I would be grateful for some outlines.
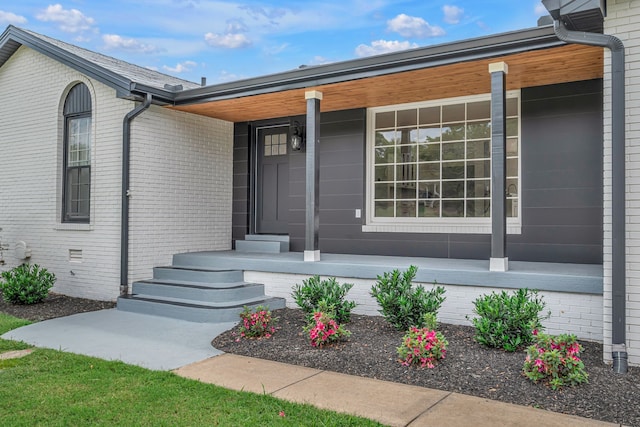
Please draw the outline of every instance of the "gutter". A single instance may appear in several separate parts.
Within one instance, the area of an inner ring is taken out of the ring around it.
[[[611,134],[612,144],[612,318],[612,348],[613,368],[615,373],[627,373],[626,331],[626,260],[625,223],[626,219],[625,204],[625,86],[625,50],[623,42],[614,36],[596,33],[573,31],[568,30],[560,20],[554,20],[554,29],[557,36],[560,40],[570,43],[607,47],[611,52],[612,86],[612,130]]]
[[[122,163],[122,196],[121,219],[121,236],[120,295],[125,297],[128,293],[128,286],[129,236],[129,202],[130,192],[129,188],[130,174],[130,157],[131,123],[133,119],[150,107],[153,97],[150,93],[147,93],[144,102],[126,114],[123,120]]]

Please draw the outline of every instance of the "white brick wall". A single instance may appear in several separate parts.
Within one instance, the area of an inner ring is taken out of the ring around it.
[[[225,250],[231,248],[232,156],[233,123],[153,106],[135,119],[132,123],[130,225],[130,281],[152,277],[152,266],[169,265],[173,253],[207,250]]]
[[[626,47],[626,117],[627,183],[626,188],[627,202],[626,206],[627,212],[626,226],[627,230],[627,348],[630,364],[636,365],[640,364],[640,296],[640,187],[638,179],[640,175],[640,23],[640,3],[628,0],[608,0],[607,5],[607,17],[605,21],[605,33],[613,35],[621,39]],[[604,114],[605,133],[604,138],[605,143],[604,156],[605,167],[604,216],[604,295],[603,307],[605,358],[611,360],[611,211],[611,103],[611,81],[610,52],[605,49]]]
[[[16,240],[24,240],[33,250],[31,262],[40,264],[56,274],[57,280],[54,290],[61,293],[97,299],[110,300],[117,296],[119,284],[119,205],[121,125],[123,115],[132,108],[133,103],[115,98],[115,91],[98,82],[90,80],[77,72],[30,49],[22,47],[0,68],[0,91],[3,101],[0,106],[0,224],[2,241],[14,247]],[[93,105],[92,198],[91,224],[76,226],[60,224],[62,161],[62,107],[68,90],[77,82],[84,82],[91,91]],[[4,254],[6,263],[1,269],[7,269],[20,263],[11,251]],[[82,250],[82,262],[68,262],[69,249]]]
[[[569,333],[575,334],[581,339],[602,342],[602,297],[597,295],[588,295],[553,292],[540,292],[546,304],[546,310],[551,310],[551,317],[543,323],[547,332],[552,334]],[[494,289],[482,287],[443,285],[446,290],[446,298],[438,314],[439,320],[445,323],[471,325],[466,316],[473,317],[473,302],[476,298],[494,291],[499,292],[503,289]],[[245,271],[244,276],[244,281],[264,284],[266,295],[285,298],[288,307],[298,308],[291,297],[292,287],[296,284],[301,284],[303,280],[309,277],[304,275]],[[358,314],[379,315],[377,302],[369,294],[371,287],[376,281],[371,280],[344,278],[336,278],[341,283],[353,283],[354,287],[349,292],[347,299],[356,301],[358,305],[353,312]],[[434,285],[425,283],[424,288],[429,289]]]
[[[122,123],[124,116],[136,106],[133,102],[116,98],[114,90],[28,48],[22,47],[0,69],[0,93],[4,102],[0,103],[0,226],[0,240],[13,246],[17,240],[25,240],[34,252],[31,261],[50,269],[58,278],[54,291],[70,295],[113,301],[119,295]],[[231,248],[232,127],[230,123],[152,106],[132,122],[130,229],[130,281],[150,277],[152,266],[169,263],[174,252]],[[91,225],[60,224],[62,161],[62,108],[67,91],[79,81],[86,83],[92,93],[94,134],[92,156]],[[0,265],[0,271],[20,264],[11,251],[4,253],[5,265]],[[82,250],[82,262],[69,262],[69,249]]]

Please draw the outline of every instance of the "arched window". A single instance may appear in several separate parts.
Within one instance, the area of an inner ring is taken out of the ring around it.
[[[91,112],[91,96],[88,88],[85,84],[79,83],[72,88],[65,101],[64,108],[64,165],[62,215],[62,222],[73,222],[88,223],[90,219],[90,193],[91,171]]]

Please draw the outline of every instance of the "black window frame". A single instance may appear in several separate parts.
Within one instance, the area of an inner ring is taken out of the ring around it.
[[[72,121],[85,118],[89,118],[89,134],[91,135],[92,116],[91,103],[91,96],[88,88],[84,83],[79,83],[70,90],[65,101],[64,112],[63,151],[63,173],[62,180],[63,184],[62,195],[62,210],[61,219],[63,223],[90,223],[91,193],[91,144],[92,138],[89,139],[89,153],[88,164],[69,166],[70,161],[69,156],[69,126]],[[87,175],[87,182],[80,184],[88,186],[87,191],[86,208],[81,210],[78,204],[74,210],[70,205],[72,194],[72,185],[71,172],[76,178],[76,184],[79,180],[81,175]]]

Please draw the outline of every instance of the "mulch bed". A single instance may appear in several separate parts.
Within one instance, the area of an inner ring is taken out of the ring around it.
[[[348,374],[472,395],[490,399],[628,425],[640,426],[640,368],[631,367],[626,375],[612,373],[612,367],[602,362],[602,344],[582,341],[584,349],[582,357],[589,375],[589,383],[574,387],[568,387],[555,391],[542,384],[534,384],[521,374],[525,355],[524,351],[513,353],[483,347],[475,342],[473,327],[443,324],[439,328],[449,342],[447,357],[432,369],[402,366],[397,360],[396,350],[404,333],[393,330],[381,316],[352,315],[351,322],[345,325],[352,334],[348,341],[320,349],[312,347],[302,329],[305,323],[303,313],[299,310],[285,308],[272,313],[279,318],[279,330],[269,339],[239,339],[238,326],[212,340],[213,346],[226,352]]]
[[[273,312],[279,319],[279,330],[269,339],[239,339],[238,327],[215,338],[212,344],[217,348],[226,352],[377,379],[461,393],[506,402],[633,426],[640,426],[640,368],[631,367],[627,374],[615,374],[610,366],[602,362],[602,344],[582,341],[584,349],[582,357],[589,375],[589,383],[554,391],[541,384],[534,384],[524,377],[521,371],[525,352],[510,353],[482,347],[473,340],[474,331],[472,327],[444,324],[439,327],[449,342],[447,357],[432,369],[402,366],[397,360],[395,348],[400,345],[403,333],[395,330],[380,316],[352,315],[352,321],[344,326],[353,333],[347,341],[320,349],[312,347],[302,329],[305,323],[302,311],[286,308]],[[35,321],[115,307],[115,303],[50,294],[43,303],[28,306],[7,304],[0,299],[0,312]]]
[[[114,302],[101,301],[79,298],[75,298],[59,294],[51,293],[48,296],[43,302],[30,305],[14,305],[6,302],[2,299],[2,295],[0,292],[0,312],[17,317],[34,321],[40,321],[80,313],[112,308],[116,305]]]

